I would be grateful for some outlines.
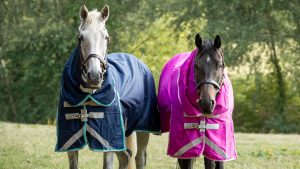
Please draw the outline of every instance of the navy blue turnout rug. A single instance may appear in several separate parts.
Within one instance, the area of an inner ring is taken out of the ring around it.
[[[108,67],[105,75],[105,79],[100,89],[91,94],[83,92],[79,86],[84,84],[81,77],[80,66],[80,51],[77,47],[71,55],[65,66],[62,74],[60,96],[57,117],[57,143],[54,151],[62,152],[78,150],[88,145],[91,150],[98,151],[121,151],[126,150],[125,137],[130,135],[134,131],[141,132],[160,133],[160,122],[157,104],[154,80],[152,74],[147,66],[132,55],[124,53],[113,53],[107,55]]]

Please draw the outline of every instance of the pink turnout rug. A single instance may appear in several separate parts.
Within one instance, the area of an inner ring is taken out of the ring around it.
[[[161,116],[161,128],[162,132],[169,132],[169,141],[167,154],[173,157],[180,158],[193,158],[198,157],[203,154],[208,159],[219,161],[227,161],[236,159],[237,155],[235,147],[234,129],[233,125],[232,114],[234,106],[233,91],[231,83],[225,71],[224,81],[219,93],[216,98],[216,106],[212,115],[206,115],[202,114],[197,102],[198,97],[194,75],[194,60],[197,53],[197,48],[193,52],[181,53],[174,56],[164,67],[160,79],[158,93],[158,103]]]

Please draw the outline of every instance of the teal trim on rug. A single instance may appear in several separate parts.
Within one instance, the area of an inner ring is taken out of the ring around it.
[[[87,121],[84,121],[83,126],[83,131],[84,143],[85,141],[84,145],[86,145],[88,143],[86,135],[86,129]],[[87,110],[85,105],[83,105],[83,109],[86,110]]]
[[[86,147],[86,142],[84,143],[82,147],[72,149],[64,150],[59,150],[58,147],[58,142],[56,142],[56,145],[54,151],[57,152],[63,152],[76,151],[80,150]],[[59,127],[58,123],[59,125],[58,120],[58,113],[59,113],[57,109],[56,117],[56,121],[57,119],[56,124],[56,137],[59,138],[59,132],[58,131]]]
[[[82,106],[85,101],[89,98],[90,98],[91,94],[88,94],[81,102],[73,106],[77,107]]]
[[[111,103],[105,104],[100,102],[95,99],[90,95],[90,99],[92,100],[97,104],[101,106],[107,107],[112,105],[114,103],[116,96],[116,92],[115,95]]]
[[[55,152],[64,152],[77,151],[85,148],[86,146],[86,144],[83,144],[83,146],[78,148],[71,149],[65,150],[55,150]]]
[[[122,132],[122,136],[123,148],[119,149],[114,148],[110,149],[95,149],[90,147],[88,148],[92,151],[99,152],[103,152],[120,151],[125,151],[127,149],[125,141],[125,132],[123,120],[123,116],[121,108],[120,98],[118,93],[115,88],[115,80],[113,79],[114,90],[115,96],[113,100],[110,104],[103,104],[99,102],[98,102],[91,97],[91,99],[95,102],[100,105],[101,104],[103,106],[108,106],[112,105],[116,98],[117,98],[119,110],[121,126]]]

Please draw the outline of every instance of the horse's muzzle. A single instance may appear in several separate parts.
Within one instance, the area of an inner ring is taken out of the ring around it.
[[[100,73],[91,73],[89,71],[87,75],[88,79],[87,78],[89,84],[90,83],[92,85],[96,85],[96,86],[100,83],[102,78],[102,74]]]
[[[206,99],[202,99],[204,100],[199,100],[198,105],[199,103],[200,108],[202,109],[202,113],[207,114],[212,114],[213,111],[215,107],[215,102],[214,100]]]

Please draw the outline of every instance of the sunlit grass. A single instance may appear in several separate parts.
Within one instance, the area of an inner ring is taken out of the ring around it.
[[[0,169],[53,169],[68,168],[68,163],[66,153],[55,153],[54,148],[56,139],[55,126],[37,125],[28,125],[0,122]],[[300,135],[266,134],[246,134],[236,133],[238,156],[238,160],[226,163],[226,168],[241,169],[265,169],[269,168],[288,169],[295,169],[300,167]],[[176,159],[171,158],[166,155],[167,141],[168,137],[166,133],[162,136],[151,136],[148,152],[147,169],[173,169],[176,165]],[[81,169],[87,169],[102,168],[102,153],[98,153],[90,151],[86,148],[80,152],[80,156],[79,160]],[[203,168],[203,160],[201,156],[196,163],[196,168]],[[115,162],[115,168],[117,168],[117,162]]]

